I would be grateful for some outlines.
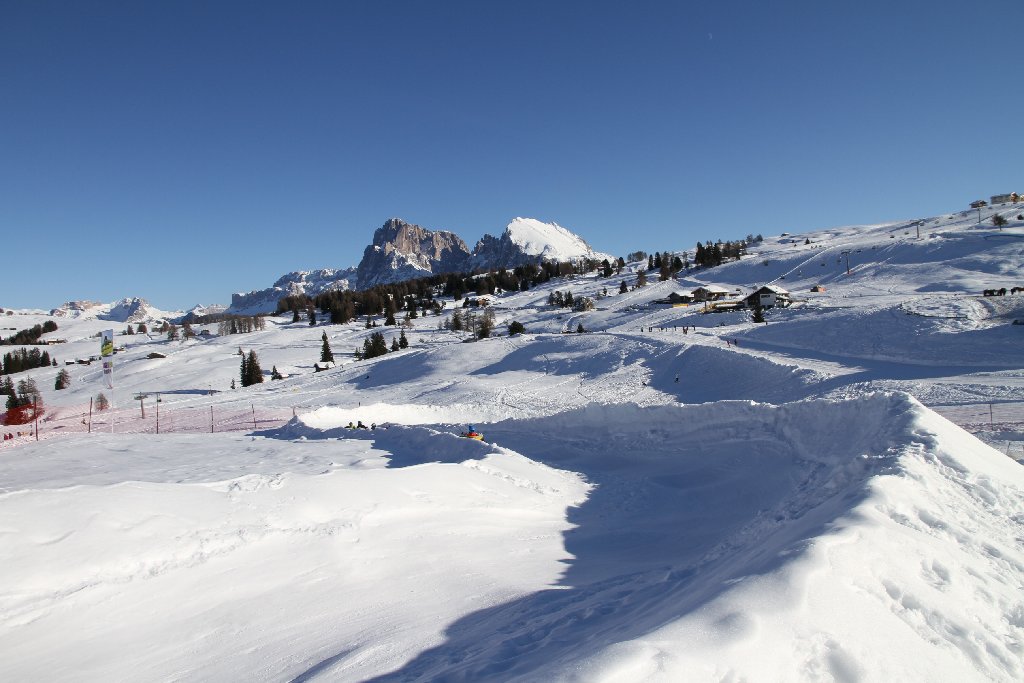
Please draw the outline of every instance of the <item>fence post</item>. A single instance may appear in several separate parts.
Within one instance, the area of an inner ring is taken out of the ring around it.
[[[34,397],[33,402],[33,407],[35,431],[35,440],[38,441],[39,439],[38,414],[38,399]]]
[[[256,419],[254,408],[254,404],[251,403],[252,414],[253,416],[254,432],[257,428]]]
[[[211,433],[214,433],[214,422],[213,407],[211,404],[210,408],[211,424]]]
[[[93,408],[93,399],[94,398],[90,397],[89,411],[88,420],[88,433],[91,434],[91,423]]]

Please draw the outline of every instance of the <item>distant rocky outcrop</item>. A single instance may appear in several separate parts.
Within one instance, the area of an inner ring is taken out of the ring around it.
[[[96,315],[99,308],[107,305],[99,302],[84,300],[76,300],[67,302],[58,307],[51,310],[49,315],[56,317],[78,318],[89,314]]]
[[[100,319],[124,323],[135,323],[144,322],[163,317],[163,311],[158,312],[144,299],[135,297],[123,299],[113,304],[107,312],[96,317]]]
[[[471,256],[468,248],[461,238],[449,231],[432,231],[396,218],[391,218],[375,231],[372,243],[365,249],[363,257],[357,269],[357,288],[361,290],[384,284],[399,282],[420,277],[466,270]]]
[[[232,294],[231,303],[226,312],[241,315],[250,315],[275,312],[280,299],[290,295],[304,295],[312,297],[327,291],[352,289],[355,281],[356,268],[324,269],[308,271],[297,271],[286,274],[277,280],[272,287],[266,289]]]
[[[111,304],[82,300],[68,302],[57,308],[50,311],[50,315],[57,317],[82,318],[94,318],[107,321],[123,323],[132,323],[147,322],[157,319],[162,319],[167,316],[166,312],[155,309],[147,300],[137,297],[129,297]]]

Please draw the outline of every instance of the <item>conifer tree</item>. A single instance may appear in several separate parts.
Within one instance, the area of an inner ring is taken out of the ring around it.
[[[246,367],[249,377],[249,385],[260,383],[264,381],[258,358],[254,350],[250,350],[247,360]]]
[[[243,353],[240,364],[240,376],[241,386],[245,387],[249,385],[248,380],[248,359]]]
[[[66,369],[61,369],[56,376],[55,385],[55,390],[63,390],[69,386],[71,380],[70,375]]]
[[[334,357],[325,331],[322,335],[322,339],[321,362],[334,362]]]
[[[619,289],[619,293],[627,293],[628,291],[628,287],[624,279],[623,281],[621,281]]]
[[[409,345],[408,340],[405,334],[404,329],[400,333],[399,340],[398,340],[400,349],[406,349]]]
[[[393,352],[396,352],[400,350],[400,347],[399,342],[397,337],[393,337],[390,350]]]
[[[95,406],[96,410],[100,411],[104,411],[108,409],[110,404],[105,394],[101,392],[96,396],[95,401]]]
[[[41,401],[41,395],[33,378],[28,377],[18,382],[17,392],[20,399],[24,401],[23,406],[36,401]]]
[[[362,355],[364,359],[372,358],[384,355],[388,352],[388,345],[382,333],[380,332],[374,332],[369,337],[364,340]]]
[[[495,317],[492,309],[487,308],[484,313],[480,318],[477,324],[477,328],[476,332],[479,339],[489,338],[495,327]]]

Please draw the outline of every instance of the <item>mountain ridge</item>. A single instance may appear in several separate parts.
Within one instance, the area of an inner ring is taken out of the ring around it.
[[[453,232],[445,230],[432,230],[393,216],[376,230],[358,265],[350,268],[297,271],[284,275],[270,288],[233,294],[227,312],[238,314],[275,312],[278,299],[290,295],[314,296],[335,289],[365,290],[377,286],[448,273],[469,272],[478,269],[511,268],[544,260],[574,260],[584,258],[613,258],[593,250],[583,238],[556,223],[546,223],[536,219],[517,217],[510,222],[498,238],[486,233],[471,251],[463,239]]]

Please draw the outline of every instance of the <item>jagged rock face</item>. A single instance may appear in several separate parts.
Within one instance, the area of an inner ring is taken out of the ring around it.
[[[513,242],[506,231],[499,239],[486,233],[477,243],[473,251],[473,268],[491,270],[503,268],[510,269],[528,263],[539,263],[543,258],[538,255],[524,253],[520,246]]]
[[[123,299],[113,304],[108,313],[99,315],[100,319],[120,322],[135,323],[147,321],[153,318],[150,304],[144,299],[135,297]]]
[[[477,268],[488,269],[510,268],[547,259],[560,261],[586,257],[599,259],[607,255],[595,253],[583,239],[558,225],[527,218],[517,218],[511,221],[500,238],[485,234],[471,254],[461,238],[449,231],[432,231],[393,217],[374,233],[372,243],[365,250],[358,267],[341,270],[329,269],[290,273],[280,278],[271,288],[233,294],[228,312],[246,315],[275,312],[278,300],[289,295],[306,295],[311,297],[332,289],[365,289],[438,274],[468,272]]]
[[[372,244],[367,247],[357,270],[357,289],[362,289],[436,274],[465,271],[469,263],[470,253],[465,243],[456,234],[446,231],[432,231],[393,217],[375,232]]]

